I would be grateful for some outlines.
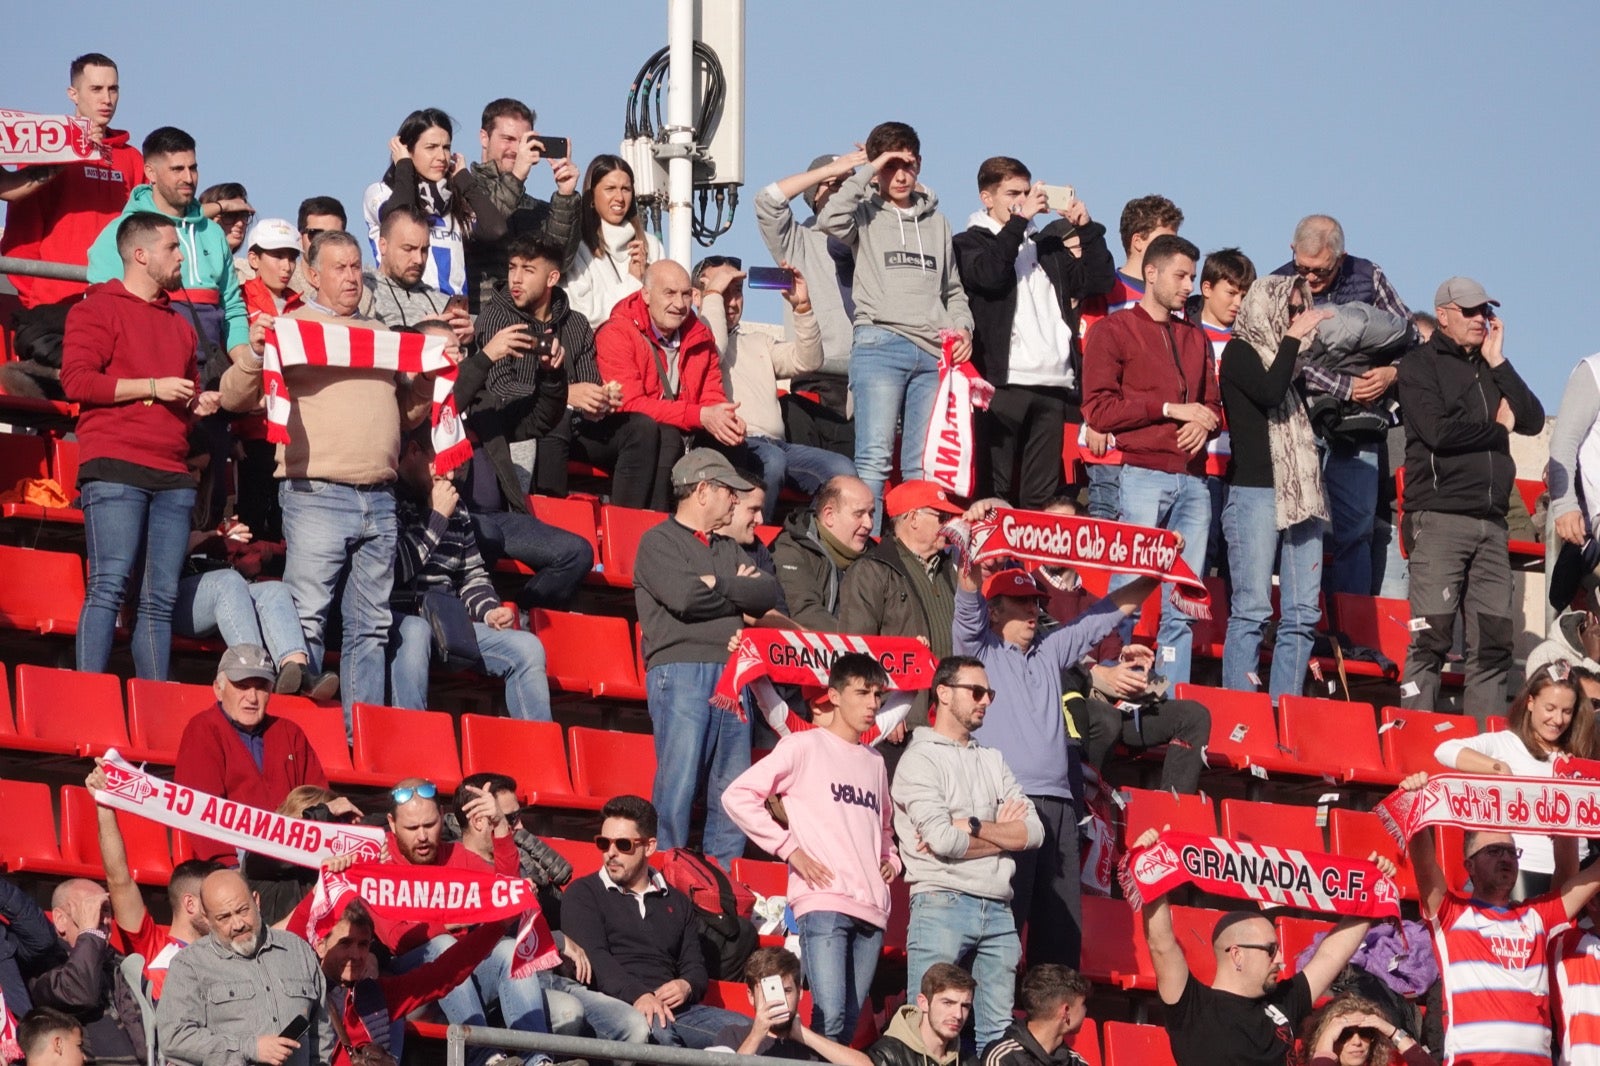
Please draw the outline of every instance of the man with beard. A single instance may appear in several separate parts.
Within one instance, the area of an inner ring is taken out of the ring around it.
[[[264,926],[254,896],[238,871],[224,870],[211,873],[201,885],[201,903],[211,934],[178,953],[171,964],[156,1019],[162,1054],[168,1061],[193,1066],[239,1066],[253,1062],[265,1066],[320,1066],[329,1062],[335,1050],[335,1034],[327,1018],[325,984],[316,953],[298,936]],[[284,1035],[291,1023],[302,1032],[296,1037]]]
[[[441,319],[449,323],[458,340],[465,345],[472,338],[472,320],[463,306],[424,280],[425,268],[430,256],[431,226],[427,212],[413,205],[401,205],[385,213],[379,228],[377,271],[363,273],[363,286],[366,295],[363,309],[392,329],[411,327],[426,319]]]

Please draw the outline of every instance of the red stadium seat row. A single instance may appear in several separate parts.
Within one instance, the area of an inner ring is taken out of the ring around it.
[[[528,500],[531,513],[543,522],[582,537],[590,544],[597,565],[591,576],[610,586],[630,589],[633,584],[633,562],[639,539],[645,531],[667,518],[663,512],[634,509],[602,503],[594,496],[576,493],[564,498],[531,495]],[[528,569],[510,560],[501,563],[502,570],[525,573]]]
[[[0,435],[0,492],[9,491],[23,479],[54,479],[69,501],[77,497],[78,443],[55,436],[13,433]],[[83,522],[82,510],[70,507],[48,507],[25,503],[0,503],[0,518],[54,522],[81,526]]]

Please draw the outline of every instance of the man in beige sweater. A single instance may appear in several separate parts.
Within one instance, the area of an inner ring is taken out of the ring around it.
[[[736,405],[748,428],[744,445],[760,462],[765,491],[764,521],[773,522],[781,489],[786,482],[811,497],[831,477],[856,475],[852,460],[829,450],[787,442],[776,381],[819,370],[824,359],[821,337],[805,280],[799,272],[785,263],[793,278],[793,287],[780,293],[791,309],[796,338],[792,341],[780,341],[765,331],[741,329],[744,276],[736,259],[712,256],[697,264],[693,277],[695,305],[712,332],[719,350],[725,394]]]
[[[295,600],[315,670],[321,669],[326,621],[341,574],[348,570],[340,605],[343,633],[340,664],[340,686],[348,730],[353,702],[385,703],[385,654],[391,618],[390,603],[398,532],[394,492],[402,431],[419,425],[430,412],[432,384],[428,377],[375,369],[295,366],[285,368],[285,380],[292,398],[288,427],[290,442],[277,446],[277,471],[287,553],[284,580]],[[362,296],[361,251],[355,239],[344,231],[324,231],[314,239],[306,259],[307,275],[315,290],[303,307],[288,316],[381,331],[383,324],[358,312]],[[222,378],[223,406],[230,411],[255,411],[262,403],[261,355],[270,318],[262,316],[252,328],[251,345],[256,358],[232,366]]]

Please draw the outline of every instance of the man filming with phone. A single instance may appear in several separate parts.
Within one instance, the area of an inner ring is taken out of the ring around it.
[[[766,947],[755,951],[745,965],[745,981],[750,1003],[753,1009],[753,1022],[727,1025],[717,1036],[716,1042],[709,1050],[813,1062],[827,1062],[842,1066],[870,1066],[871,1060],[863,1053],[816,1033],[803,1022],[799,1015],[801,963],[794,954],[784,948]]]

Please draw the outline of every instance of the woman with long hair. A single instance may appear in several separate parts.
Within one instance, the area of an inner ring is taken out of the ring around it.
[[[584,178],[580,207],[580,241],[570,274],[563,283],[572,309],[584,315],[596,330],[609,318],[612,309],[624,298],[641,289],[645,267],[665,255],[660,241],[645,229],[634,194],[634,176],[630,165],[618,155],[600,155],[591,161]]]
[[[1561,754],[1593,759],[1597,753],[1594,711],[1569,663],[1554,662],[1533,672],[1509,708],[1507,730],[1447,741],[1436,747],[1435,758],[1447,768],[1466,773],[1549,778],[1555,774],[1554,758]],[[1553,848],[1549,836],[1512,834],[1520,853],[1520,871],[1517,898],[1529,898],[1550,890],[1554,864]]]
[[[1347,993],[1337,997],[1312,1014],[1305,1023],[1303,1045],[1292,1058],[1295,1066],[1388,1066],[1397,1054],[1406,1066],[1436,1066],[1436,1061],[1422,1045],[1382,1013],[1377,1004],[1361,996]]]

